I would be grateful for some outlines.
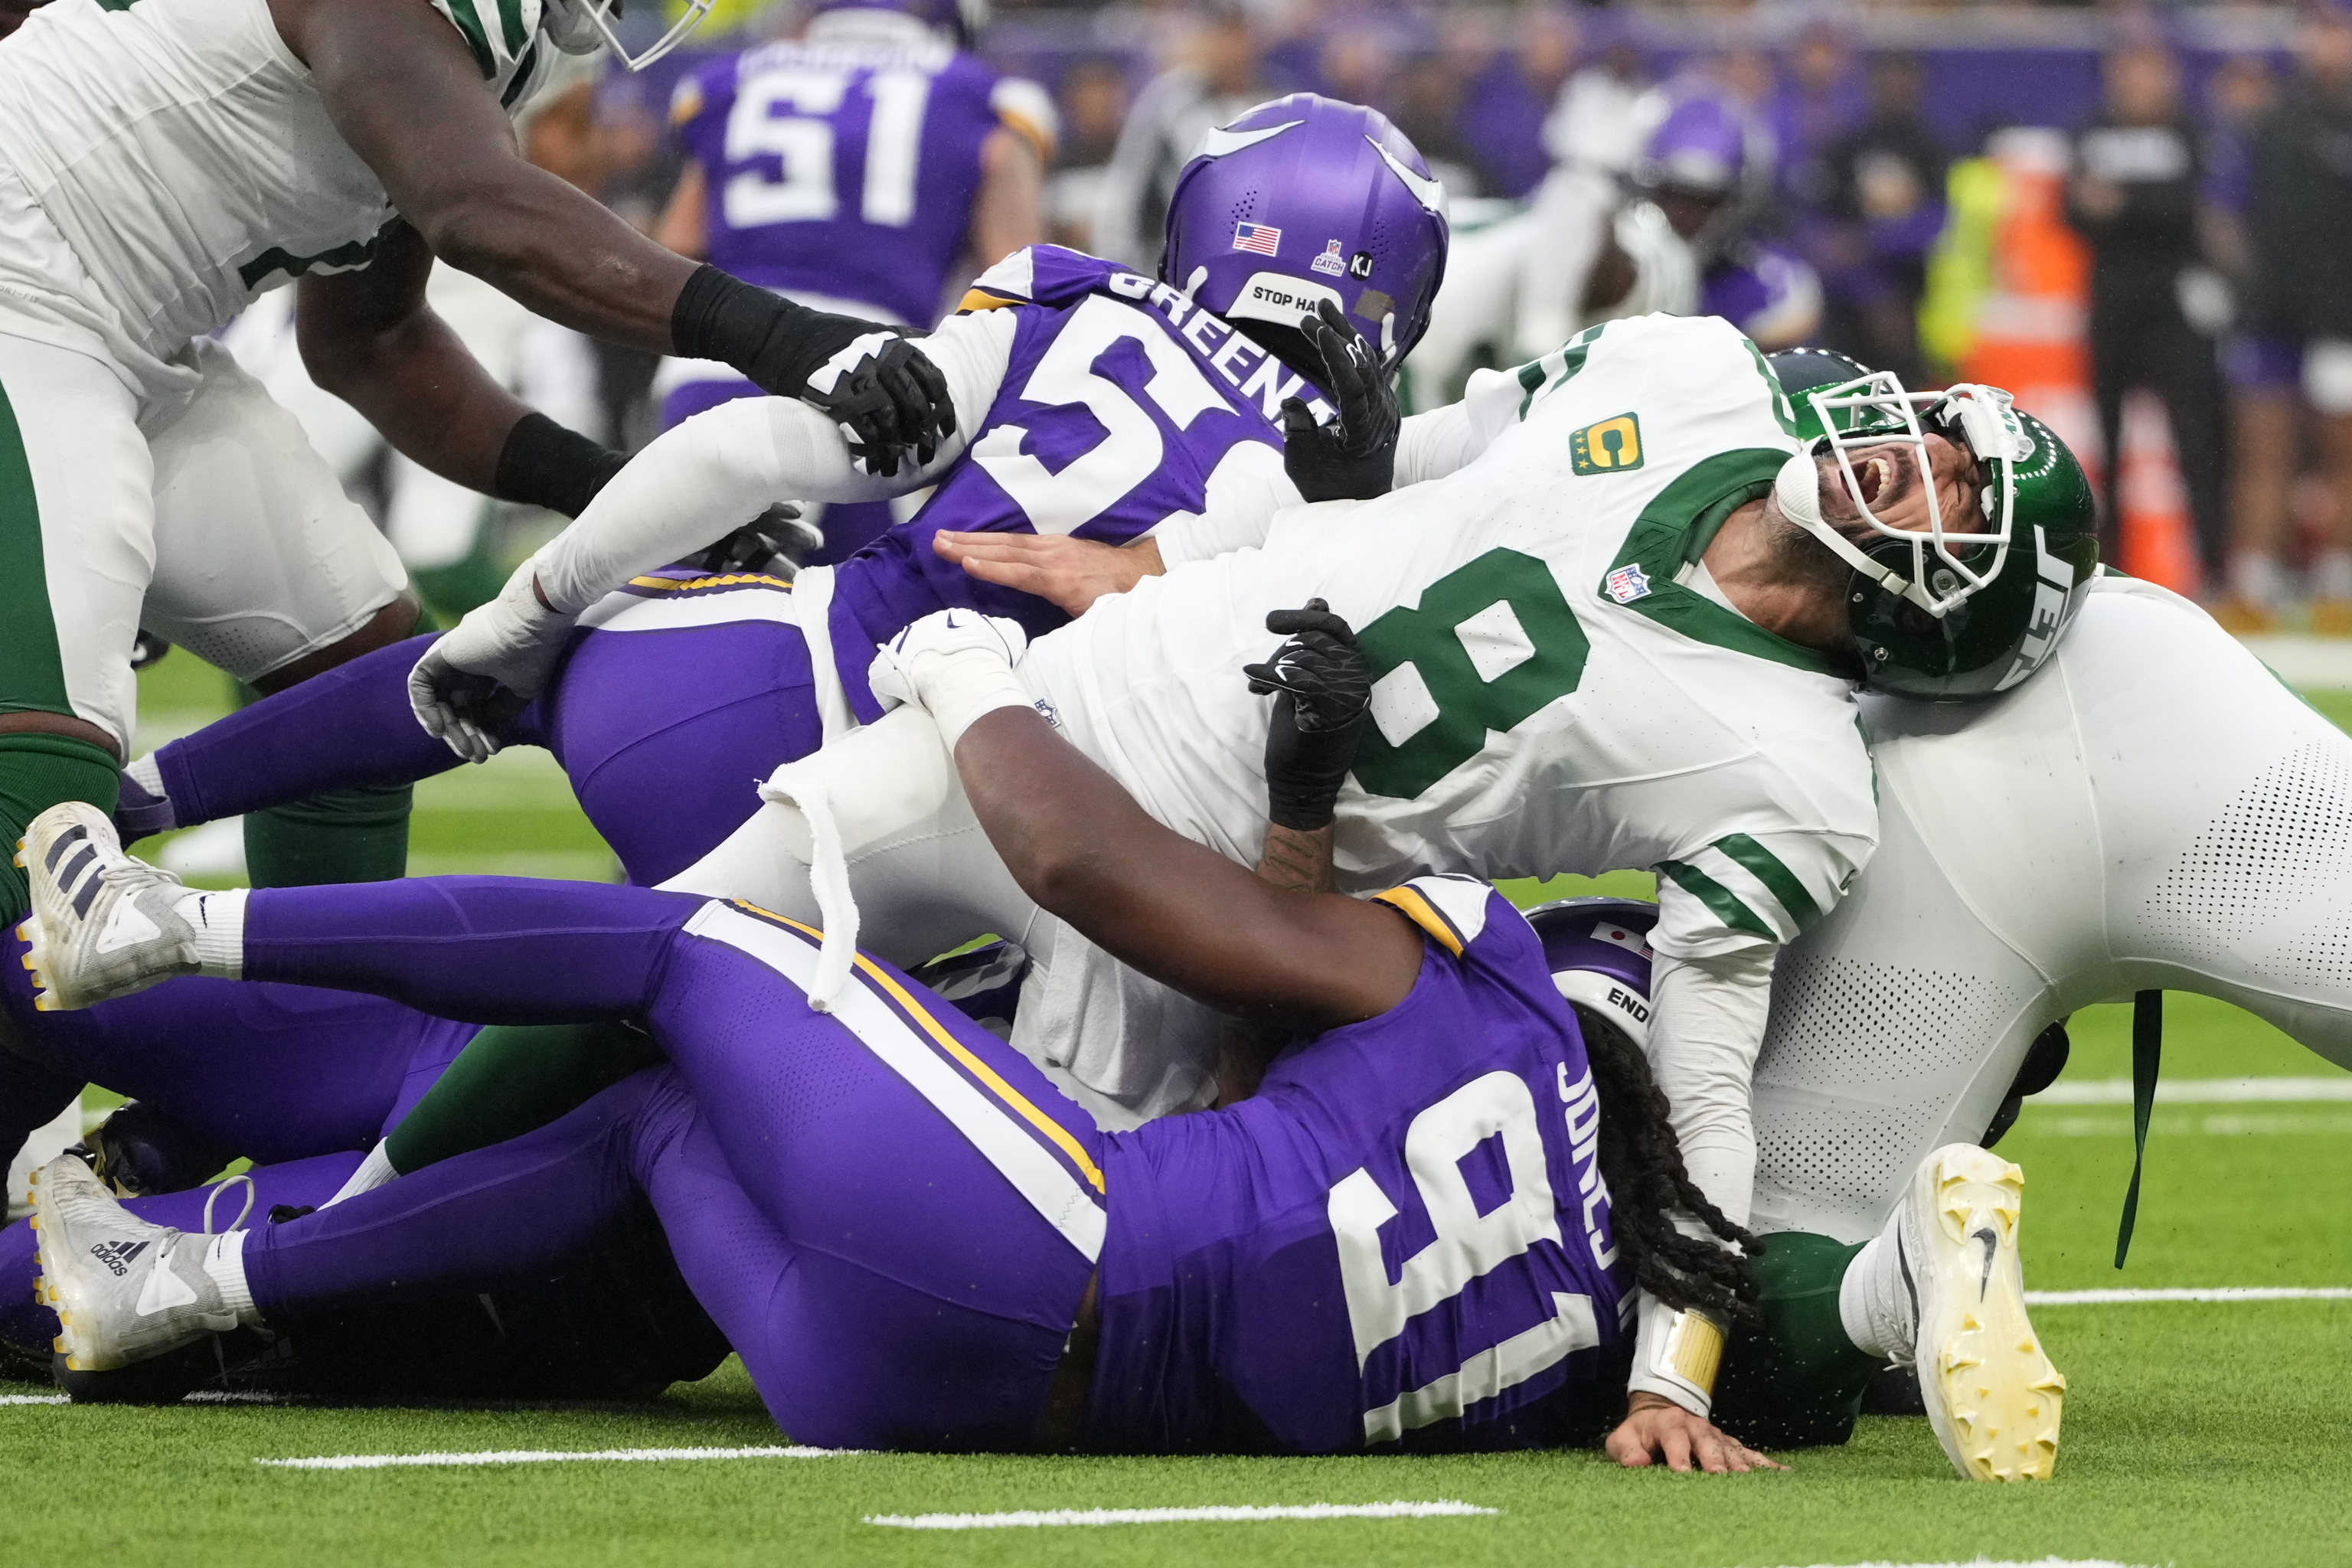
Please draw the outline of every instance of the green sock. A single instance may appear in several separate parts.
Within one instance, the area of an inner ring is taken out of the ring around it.
[[[84,801],[110,813],[117,803],[120,782],[119,763],[104,748],[89,742],[61,735],[0,731],[0,926],[16,924],[30,910],[26,872],[16,863],[16,847],[32,819],[49,807],[67,801]]]
[[[1715,1395],[1714,1419],[1727,1431],[1758,1447],[1782,1448],[1843,1443],[1850,1435],[1868,1384],[1884,1363],[1856,1348],[1846,1334],[1837,1308],[1840,1286],[1847,1267],[1864,1244],[1842,1244],[1823,1236],[1781,1232],[1765,1237],[1758,1264],[1763,1322],[1734,1330]]]
[[[285,805],[248,814],[243,821],[248,879],[256,889],[395,879],[405,874],[414,785],[401,784],[327,791]]]
[[[665,1058],[648,1036],[614,1022],[579,1025],[488,1026],[478,1035],[387,1138],[383,1152],[396,1172],[406,1173],[456,1155],[510,1139],[555,1121],[610,1085]]]

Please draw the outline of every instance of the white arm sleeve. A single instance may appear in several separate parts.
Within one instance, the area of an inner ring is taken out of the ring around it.
[[[852,462],[841,429],[819,411],[797,400],[770,396],[739,399],[694,416],[659,437],[621,469],[574,522],[536,557],[539,585],[552,608],[574,615],[635,577],[706,547],[779,500],[860,501],[887,499],[933,482],[965,449],[972,423],[990,408],[1007,371],[1014,323],[1009,308],[951,318],[920,344],[947,380],[957,426],[928,464],[887,478],[866,474]]]
[[[1669,1102],[1669,1116],[1694,1184],[1734,1223],[1745,1226],[1751,1208],[1757,1152],[1750,1088],[1769,1013],[1775,946],[1759,946],[1712,959],[1676,959],[1659,953],[1654,973],[1653,1007],[1647,1051],[1656,1083]],[[1655,1340],[1672,1316],[1645,1299],[1638,1331],[1633,1391],[1656,1393],[1704,1415],[1707,1413],[1685,1386],[1639,1372],[1657,1361]]]

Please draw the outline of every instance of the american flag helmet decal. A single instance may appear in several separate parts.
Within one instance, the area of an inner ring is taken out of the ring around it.
[[[1235,225],[1232,245],[1234,249],[1251,252],[1271,258],[1277,256],[1283,230],[1274,226],[1238,221]]]

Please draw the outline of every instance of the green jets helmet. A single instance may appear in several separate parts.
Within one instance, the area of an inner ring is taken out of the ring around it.
[[[1906,391],[1892,373],[1871,373],[1843,354],[1808,349],[1771,356],[1771,364],[1790,399],[1804,449],[1785,465],[1774,489],[1782,511],[1850,565],[1846,605],[1849,644],[1868,688],[1895,696],[1943,702],[1983,698],[2013,687],[2039,668],[2072,619],[2097,567],[2095,511],[2088,479],[2064,442],[2042,421],[2016,410],[2006,390],[1970,383],[1924,395]],[[1925,485],[1930,524],[1926,530],[1895,529],[1874,514],[1853,467],[1856,456],[1913,461]],[[1937,494],[1927,437],[1937,434],[1976,457],[1981,480],[1979,517],[1945,517]],[[1820,500],[1822,456],[1830,456],[1866,531],[1858,541],[1823,519]]]

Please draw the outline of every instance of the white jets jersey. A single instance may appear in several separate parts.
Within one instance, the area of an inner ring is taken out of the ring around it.
[[[90,335],[143,384],[176,384],[167,362],[191,340],[226,324],[258,294],[303,275],[363,268],[394,214],[382,183],[337,132],[308,69],[284,44],[263,0],[50,0],[0,47],[0,166],[37,205],[72,255],[64,276],[23,254],[0,258],[0,310]],[[552,47],[536,40],[542,0],[431,0],[464,37],[491,91],[511,109],[522,102]]]
[[[1475,379],[1464,412],[1486,450],[1459,471],[1359,506],[1300,508],[1278,517],[1264,548],[1191,563],[1108,600],[1033,647],[1023,671],[1082,750],[1106,765],[1158,819],[1245,864],[1262,848],[1268,699],[1249,695],[1241,668],[1275,649],[1265,616],[1320,595],[1358,630],[1377,675],[1369,728],[1338,816],[1341,885],[1370,890],[1432,869],[1496,878],[1655,868],[1664,910],[1654,944],[1676,957],[1704,957],[1790,941],[1837,902],[1876,840],[1873,777],[1849,683],[1819,656],[1766,631],[1694,584],[1699,556],[1731,510],[1764,494],[1795,446],[1785,401],[1752,345],[1722,321],[1653,317],[1595,327],[1535,364]]]
[[[1770,1021],[1754,1079],[1759,1158],[1753,1222],[1760,1230],[1810,1230],[1856,1242],[1875,1232],[1919,1159],[1946,1142],[1980,1140],[2037,1035],[2080,1006],[2156,988],[2198,992],[2244,1006],[2344,1067],[2352,1061],[2352,740],[2305,703],[2195,605],[2155,586],[2112,575],[2098,579],[2048,666],[2016,689],[1979,705],[1933,706],[1871,698],[1863,701],[1883,784],[1881,847],[1844,904],[1779,958]]]

